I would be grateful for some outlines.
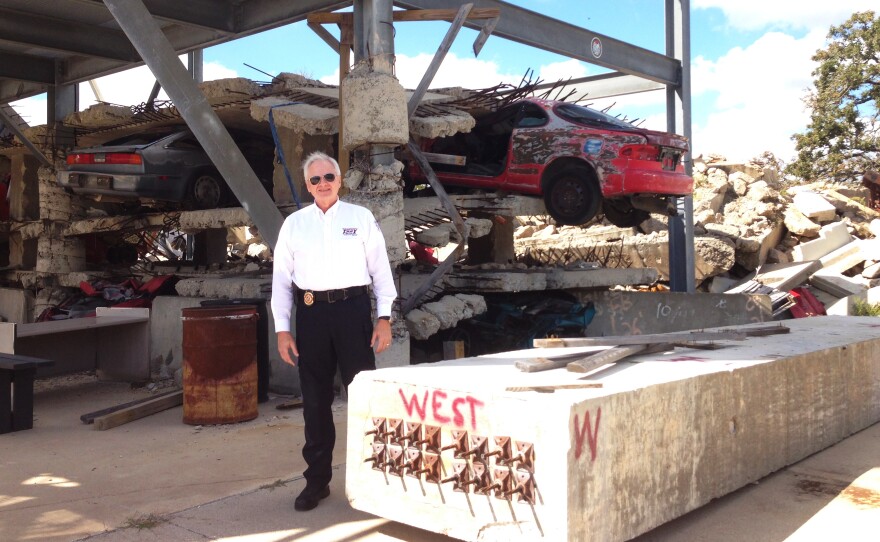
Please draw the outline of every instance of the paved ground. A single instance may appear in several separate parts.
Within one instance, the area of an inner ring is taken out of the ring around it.
[[[447,541],[452,539],[353,510],[344,497],[344,449],[336,449],[336,469],[330,497],[311,513],[293,512],[292,501],[305,484],[301,477],[302,418],[299,410],[276,410],[286,398],[275,397],[260,406],[258,419],[243,423],[200,427],[183,424],[180,406],[107,431],[98,431],[80,422],[79,415],[148,395],[147,390],[134,390],[123,384],[96,383],[92,377],[78,376],[41,382],[37,392],[34,429],[0,436],[0,541],[56,542],[78,540],[96,542],[163,541],[245,541],[249,542],[304,541]],[[880,518],[880,424],[876,424],[837,445],[639,537],[638,541],[751,541],[876,540]],[[345,402],[334,405],[340,430],[339,442],[344,446]]]

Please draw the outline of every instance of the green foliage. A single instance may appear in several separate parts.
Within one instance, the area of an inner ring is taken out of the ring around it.
[[[880,303],[876,303],[872,304],[862,300],[856,300],[853,307],[853,316],[871,316],[880,317]]]
[[[814,73],[814,87],[805,100],[811,111],[811,121],[805,133],[793,135],[798,153],[797,159],[787,167],[787,172],[809,180],[829,179],[839,181],[857,179],[867,169],[880,169],[880,64],[880,21],[872,10],[855,14],[841,26],[830,28],[827,48],[816,53],[812,59],[820,63]]]

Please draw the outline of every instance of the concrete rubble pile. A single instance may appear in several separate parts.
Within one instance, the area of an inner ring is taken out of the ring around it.
[[[869,187],[864,185],[820,182],[800,184],[784,179],[772,160],[756,160],[744,164],[727,162],[721,155],[695,158],[694,226],[695,272],[698,291],[725,292],[750,279],[762,282],[762,272],[790,269],[794,273],[804,268],[801,262],[815,262],[804,275],[784,285],[790,288],[808,282],[822,302],[836,314],[844,314],[856,298],[873,303],[880,301],[880,213],[870,207],[872,196]],[[619,228],[602,223],[593,223],[584,227],[570,226],[557,227],[537,217],[523,218],[515,233],[517,258],[531,262],[564,265],[579,261],[594,261],[608,267],[657,267],[663,281],[669,278],[667,219],[663,216],[653,215],[637,228]]]

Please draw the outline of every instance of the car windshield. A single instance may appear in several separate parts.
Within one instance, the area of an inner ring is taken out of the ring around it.
[[[599,111],[575,104],[559,104],[556,109],[556,113],[562,118],[578,124],[584,124],[592,126],[600,126],[614,129],[631,130],[635,130],[634,126],[617,118]]]

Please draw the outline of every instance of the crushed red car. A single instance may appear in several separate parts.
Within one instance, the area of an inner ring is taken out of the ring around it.
[[[644,129],[597,110],[571,103],[528,98],[481,115],[474,114],[477,123],[472,131],[447,137],[420,140],[420,148],[427,153],[439,180],[444,186],[478,188],[513,192],[543,197],[548,213],[560,224],[578,225],[589,221],[602,211],[610,222],[621,227],[634,226],[646,219],[650,212],[675,214],[670,198],[692,194],[694,180],[685,173],[681,159],[688,150],[688,141],[683,136]],[[405,181],[410,189],[424,181],[425,176],[413,160],[405,171]]]

